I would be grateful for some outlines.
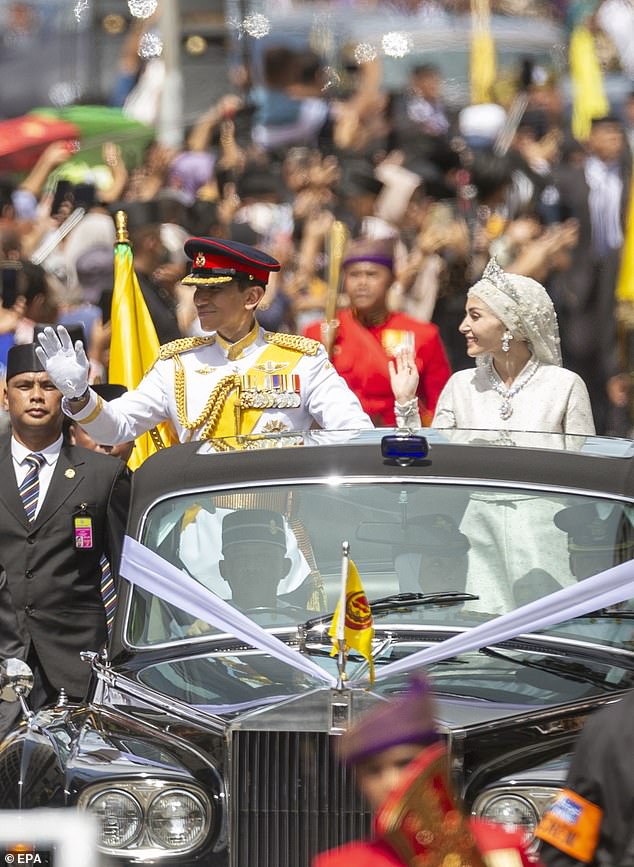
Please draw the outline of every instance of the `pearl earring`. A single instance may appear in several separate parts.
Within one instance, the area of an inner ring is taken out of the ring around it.
[[[502,337],[502,350],[505,352],[509,352],[510,346],[510,341],[514,338],[510,331],[506,330]]]

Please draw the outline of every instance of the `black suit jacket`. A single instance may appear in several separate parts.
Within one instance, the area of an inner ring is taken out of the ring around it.
[[[106,641],[105,613],[100,591],[101,574],[100,557],[105,553],[116,572],[127,516],[130,485],[129,471],[120,460],[78,447],[63,445],[44,501],[34,523],[29,525],[19,494],[12,460],[10,436],[0,440],[0,560],[6,571],[6,583],[13,610],[0,609],[0,658],[9,654],[3,645],[17,626],[25,659],[32,642],[47,678],[56,689],[64,687],[68,695],[75,698],[83,697],[90,675],[90,668],[79,656],[81,650],[99,650]],[[73,519],[83,506],[92,517],[93,547],[81,550],[75,548]]]
[[[559,318],[565,366],[573,367],[586,381],[596,374],[603,381],[617,372],[616,345],[615,290],[620,260],[620,251],[613,251],[598,261],[593,250],[591,220],[589,206],[589,190],[583,167],[566,165],[559,168],[556,175],[562,218],[575,217],[579,224],[579,236],[577,246],[572,252],[571,268],[552,276],[550,286]],[[629,163],[621,168],[623,187],[621,211],[624,226],[630,190],[631,173]]]

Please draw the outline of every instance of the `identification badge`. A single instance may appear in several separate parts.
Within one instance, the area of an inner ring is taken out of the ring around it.
[[[93,524],[92,517],[86,512],[86,506],[82,506],[81,511],[73,516],[73,523],[74,545],[76,549],[84,550],[93,548]]]

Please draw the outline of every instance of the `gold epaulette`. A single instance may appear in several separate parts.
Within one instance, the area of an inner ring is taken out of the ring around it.
[[[299,335],[294,334],[270,332],[265,332],[264,337],[267,342],[281,347],[299,352],[303,354],[313,356],[317,354],[322,345],[319,341]]]
[[[159,352],[159,360],[167,360],[179,354],[204,345],[212,345],[215,340],[214,335],[206,337],[190,337],[177,339],[161,346]]]

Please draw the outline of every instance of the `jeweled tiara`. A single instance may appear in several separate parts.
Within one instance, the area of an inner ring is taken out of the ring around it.
[[[515,288],[504,271],[500,266],[495,257],[491,257],[485,268],[481,279],[487,280],[499,290],[512,298],[515,302],[519,302],[520,298]]]

